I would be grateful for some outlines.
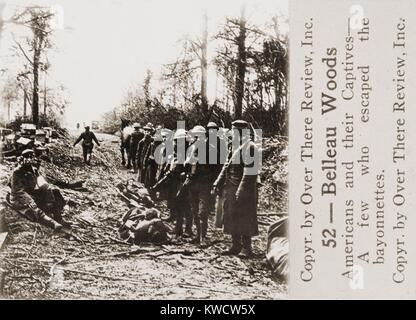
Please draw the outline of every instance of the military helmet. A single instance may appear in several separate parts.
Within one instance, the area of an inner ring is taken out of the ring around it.
[[[164,128],[161,130],[161,133],[162,137],[166,137],[171,135],[172,134],[172,130]]]
[[[208,123],[207,126],[208,129],[218,129],[219,127],[216,123],[211,121],[211,122]]]
[[[21,154],[23,158],[27,158],[35,156],[34,155],[34,151],[31,149],[25,149]]]
[[[173,138],[174,140],[181,139],[186,139],[187,137],[187,131],[184,129],[177,129],[175,133]]]
[[[142,128],[145,130],[153,130],[153,124],[149,122]]]
[[[248,128],[248,122],[247,122],[243,120],[236,120],[232,122],[232,126],[236,128],[242,129],[244,128]]]
[[[139,128],[142,126],[138,123],[136,121],[133,125],[133,128]]]
[[[191,131],[192,134],[204,134],[206,133],[206,129],[202,126],[200,125],[196,125]]]

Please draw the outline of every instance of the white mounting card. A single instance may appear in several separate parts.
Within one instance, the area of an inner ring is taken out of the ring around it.
[[[290,113],[289,131],[290,147],[289,169],[290,259],[290,289],[292,298],[416,298],[416,191],[416,156],[415,152],[416,130],[416,1],[401,1],[383,0],[371,1],[290,0]]]

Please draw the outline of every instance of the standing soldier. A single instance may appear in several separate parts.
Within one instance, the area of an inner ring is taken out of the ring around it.
[[[138,150],[139,142],[143,139],[144,135],[144,133],[140,131],[140,127],[141,127],[139,123],[134,123],[133,125],[134,131],[131,133],[130,138],[129,156],[132,162],[133,168],[133,172],[137,174],[138,168],[138,166],[136,156]]]
[[[97,139],[94,133],[91,131],[89,126],[85,126],[85,130],[79,137],[75,142],[73,146],[75,147],[81,140],[83,140],[82,144],[83,152],[84,163],[89,164],[91,159],[92,151],[94,146],[93,141],[99,146],[100,146],[100,144]]]
[[[160,186],[168,184],[169,185],[168,192],[168,204],[170,211],[170,216],[176,218],[175,234],[178,239],[182,237],[192,237],[192,216],[189,203],[188,194],[185,192],[181,192],[181,189],[186,176],[185,162],[185,158],[187,146],[187,132],[183,129],[177,129],[173,137],[174,147],[174,154],[170,156],[168,164],[168,170],[162,178],[152,189],[157,191]],[[184,219],[185,221],[185,233],[183,230]]]
[[[219,127],[215,122],[209,122],[207,125],[208,137],[210,145],[215,147],[211,147],[211,151],[213,155],[210,159],[211,165],[214,165],[213,170],[215,170],[215,176],[217,177],[222,169],[222,165],[226,162],[228,153],[228,146],[227,141],[220,136]],[[217,198],[217,195],[211,195],[209,204],[210,204],[209,210],[210,212],[214,211]],[[222,209],[222,198],[219,194],[218,199],[217,211]],[[215,159],[216,163],[212,163]]]
[[[149,147],[152,140],[153,125],[150,123],[143,127],[144,132],[144,136],[143,137],[140,141],[138,147],[136,158],[138,169],[138,181],[144,183],[145,177],[145,158]]]
[[[167,169],[167,156],[168,158],[166,144],[171,143],[172,135],[173,135],[171,130],[169,129],[165,129],[165,128],[161,130],[162,143],[159,146],[157,150],[158,154],[157,155],[155,154],[157,161],[158,166],[156,176],[156,181],[158,181],[162,178],[165,173]]]
[[[233,141],[233,146],[232,153],[223,167],[218,177],[213,186],[213,193],[218,193],[222,188],[224,192],[224,215],[223,219],[224,233],[231,234],[232,238],[232,248],[222,253],[228,255],[238,255],[242,249],[247,257],[253,257],[251,242],[252,236],[258,235],[257,209],[257,177],[259,170],[259,151],[256,145],[254,144],[252,135],[246,136],[249,129],[248,122],[241,120],[237,120],[232,123]]]
[[[216,163],[210,163],[210,156],[214,155],[217,156],[217,148],[214,144],[210,144],[207,136],[206,135],[206,130],[203,126],[197,125],[191,130],[196,139],[194,143],[189,147],[187,163],[191,166],[189,181],[192,187],[189,192],[192,214],[195,222],[197,234],[196,235],[192,242],[204,246],[207,244],[207,238],[208,220],[211,203],[211,198],[210,191],[213,183],[219,172],[218,167],[221,169],[220,165]]]
[[[162,161],[160,160],[161,154],[157,151],[159,151],[159,147],[162,143],[162,135],[161,133],[162,129],[159,125],[155,133],[152,138],[152,141],[149,146],[145,158],[145,174],[144,187],[148,188],[152,187],[156,182],[156,177],[158,168],[158,164]]]

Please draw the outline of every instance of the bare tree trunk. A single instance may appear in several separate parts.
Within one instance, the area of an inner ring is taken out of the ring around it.
[[[201,111],[206,112],[208,109],[207,86],[207,70],[208,66],[207,57],[208,35],[208,18],[206,12],[205,12],[203,16],[203,32],[202,36],[201,55],[201,97],[203,110]]]
[[[33,87],[32,108],[32,119],[33,123],[37,126],[39,121],[39,59],[40,53],[36,47],[34,51],[33,68]]]
[[[150,92],[151,88],[150,89],[151,82],[152,72],[148,69],[146,72],[146,76],[144,81],[143,88],[144,93],[145,97],[145,104],[146,108],[150,108],[151,106],[151,94]]]
[[[47,105],[47,98],[46,93],[47,95],[46,84],[46,77],[45,75],[44,84],[44,94],[43,99],[44,109],[43,113],[44,113],[46,119]]]
[[[24,90],[23,95],[24,99],[23,104],[23,119],[25,119],[27,115],[27,95],[26,90]]]
[[[246,49],[245,45],[246,39],[246,30],[245,9],[244,5],[241,10],[241,15],[239,23],[239,35],[237,39],[238,43],[237,69],[235,88],[235,111],[234,115],[236,119],[241,118],[242,114],[242,110],[244,95],[244,91],[246,68]]]
[[[33,84],[32,115],[33,125],[34,123],[37,127],[39,123],[39,73],[40,59],[44,38],[43,34],[41,32],[37,34],[35,32],[34,47],[33,70]]]

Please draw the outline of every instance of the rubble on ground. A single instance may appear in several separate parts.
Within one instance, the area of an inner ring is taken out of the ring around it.
[[[261,235],[253,239],[254,252],[261,258],[250,260],[243,260],[238,257],[223,257],[219,253],[230,245],[231,239],[214,227],[214,217],[210,216],[210,245],[203,249],[186,242],[180,245],[172,245],[168,240],[173,226],[164,221],[168,214],[164,203],[154,202],[140,183],[134,182],[134,176],[121,166],[118,145],[109,140],[103,142],[104,147],[94,148],[91,167],[83,164],[81,148],[71,148],[74,138],[62,133],[60,139],[48,144],[49,157],[41,161],[44,174],[69,184],[81,182],[84,189],[61,188],[65,197],[71,199],[69,216],[63,217],[72,223],[73,235],[60,235],[47,228],[14,215],[6,207],[2,211],[8,225],[8,243],[0,254],[0,268],[6,270],[4,292],[8,298],[141,298],[157,297],[170,298],[200,297],[211,298],[242,298],[241,291],[243,287],[245,297],[251,299],[280,297],[286,290],[286,285],[272,276],[265,257],[267,239],[267,228],[276,220],[276,216],[263,212],[259,216]],[[284,159],[275,154],[284,147],[281,141],[270,140],[265,151],[265,170],[262,174],[265,189],[276,171],[275,158],[279,163],[278,170],[284,171]],[[0,165],[0,202],[5,199],[7,179],[16,163],[5,162]],[[156,244],[152,243],[152,233],[158,231]],[[265,202],[261,199],[261,207]]]
[[[272,268],[272,270],[277,276],[282,277],[287,277],[289,273],[289,251],[288,228],[288,217],[284,217],[271,225],[268,232],[268,237],[267,250],[266,257]]]

